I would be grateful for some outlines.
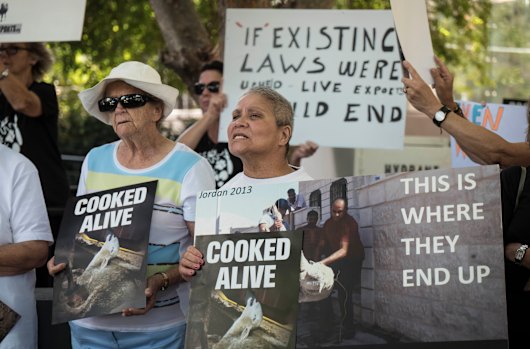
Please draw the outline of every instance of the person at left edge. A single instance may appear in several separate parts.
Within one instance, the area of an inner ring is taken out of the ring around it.
[[[158,180],[157,190],[151,225],[147,260],[148,270],[145,293],[146,297],[146,307],[141,309],[126,308],[119,314],[86,318],[70,322],[73,348],[182,348],[184,344],[185,326],[185,313],[187,309],[189,283],[184,283],[178,269],[179,257],[191,243],[194,229],[196,193],[215,188],[213,171],[206,160],[186,146],[167,139],[159,132],[159,124],[172,111],[179,91],[162,83],[159,74],[151,67],[140,62],[130,61],[121,64],[113,69],[108,76],[95,86],[80,93],[79,97],[86,110],[101,121],[112,126],[120,140],[92,149],[86,157],[82,167],[78,190],[78,195],[154,180]],[[53,275],[64,268],[64,263],[55,265],[53,257],[48,263],[48,271]]]
[[[0,341],[0,349],[37,348],[37,318],[35,292],[35,268],[45,264],[48,254],[48,247],[53,241],[37,170],[33,164],[25,157],[0,144],[0,296],[0,300],[20,315],[21,317],[4,339]],[[0,312],[0,326],[5,324],[5,319]]]
[[[53,236],[56,239],[65,204],[70,194],[68,180],[62,163],[58,144],[58,117],[59,111],[56,93],[53,85],[40,81],[45,73],[52,66],[53,58],[50,52],[43,43],[0,43],[0,143],[25,156],[36,166],[43,192]],[[48,286],[52,283],[45,268],[37,269],[37,286]]]

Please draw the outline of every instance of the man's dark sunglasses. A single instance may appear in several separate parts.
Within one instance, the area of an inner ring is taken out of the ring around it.
[[[117,97],[106,97],[98,101],[99,110],[102,112],[110,112],[115,111],[119,102],[125,108],[136,108],[144,106],[148,101],[153,100],[153,98],[149,96],[140,94],[130,94]]]
[[[8,56],[13,56],[17,54],[19,50],[24,50],[29,51],[31,52],[32,50],[28,48],[16,46],[9,46],[5,47],[0,47],[0,55],[6,54]]]
[[[196,83],[194,86],[194,90],[195,94],[200,95],[202,94],[205,88],[206,88],[212,93],[218,93],[220,89],[220,82],[218,81],[213,81],[207,84],[201,83]]]

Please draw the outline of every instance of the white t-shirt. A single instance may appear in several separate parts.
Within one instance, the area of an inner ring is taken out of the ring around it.
[[[21,155],[0,144],[0,245],[39,240],[53,242],[53,238],[50,227],[37,169],[28,159]],[[36,305],[34,293],[35,281],[35,269],[23,274],[11,276],[0,276],[0,300],[21,315],[20,319],[0,344],[0,349],[37,348],[37,324]]]
[[[234,177],[221,188],[228,188],[251,185],[268,184],[273,184],[293,182],[312,180],[314,179],[301,167],[297,168],[293,167],[294,171],[286,175],[281,176],[277,177],[267,178],[254,178],[246,176],[242,171]]]

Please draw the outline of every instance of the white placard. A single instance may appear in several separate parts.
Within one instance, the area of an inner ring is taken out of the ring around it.
[[[431,85],[434,83],[430,70],[431,68],[435,67],[434,56],[427,15],[425,0],[391,0],[392,11],[400,45],[404,55],[405,59],[411,63],[424,81]]]
[[[526,116],[527,110],[527,106],[521,106],[502,104],[489,104],[484,105],[480,103],[470,102],[458,102],[468,120],[493,132],[499,135],[509,142],[524,142],[526,139],[526,133],[528,125]],[[469,158],[461,149],[453,137],[451,137],[451,151],[452,167],[466,167],[479,165]]]
[[[62,41],[79,41],[81,38],[85,10],[86,0],[0,0],[0,42],[39,42]]]
[[[406,110],[406,100],[402,92],[402,70],[391,11],[381,10],[281,10],[259,9],[228,9],[226,18],[224,91],[228,96],[228,105],[222,115],[220,125],[220,141],[227,141],[227,128],[233,111],[242,93],[254,85],[265,85],[274,88],[292,102],[295,110],[295,124],[292,145],[311,140],[323,146],[350,148],[374,148],[401,149],[403,144]]]

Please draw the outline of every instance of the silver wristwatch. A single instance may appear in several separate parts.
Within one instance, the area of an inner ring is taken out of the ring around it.
[[[527,250],[529,246],[525,244],[523,244],[516,250],[514,258],[515,264],[520,265],[522,264],[526,251]]]

